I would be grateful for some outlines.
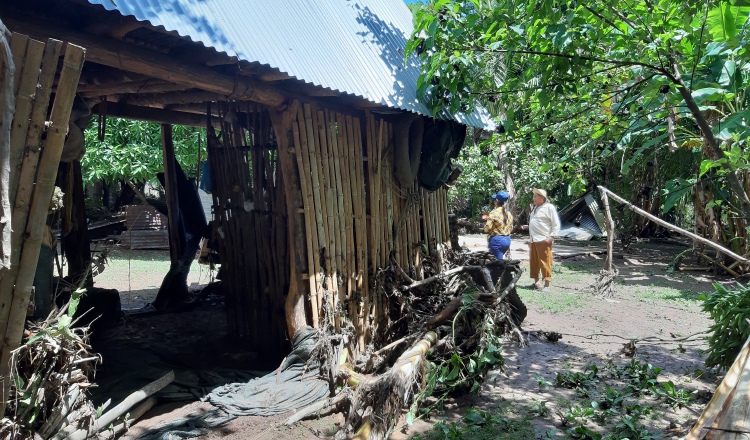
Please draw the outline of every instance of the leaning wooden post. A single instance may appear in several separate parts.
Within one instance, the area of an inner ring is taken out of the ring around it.
[[[175,166],[175,155],[172,132],[172,126],[169,124],[161,124],[161,136],[163,156],[165,189],[168,212],[168,230],[169,238],[170,258],[172,265],[176,264],[182,254],[183,249],[182,242],[179,231],[179,218],[178,195]]]
[[[299,216],[304,213],[304,206],[298,172],[295,166],[296,162],[292,155],[302,152],[294,151],[294,136],[292,128],[291,114],[297,112],[298,103],[296,100],[287,111],[269,110],[273,127],[278,143],[278,157],[281,167],[287,208],[288,222],[290,271],[289,288],[285,303],[285,316],[289,339],[292,340],[297,331],[307,325],[304,307],[305,284],[301,276],[306,267],[306,243],[303,225],[305,220]]]
[[[665,228],[686,236],[733,258],[743,263],[750,263],[750,260],[737,254],[710,240],[680,228],[665,221],[633,205],[604,187],[600,186],[598,187],[601,193],[605,193],[616,201],[627,206],[629,208],[636,213],[647,218],[657,224]]]
[[[615,225],[611,215],[608,196],[606,191],[601,193],[605,213],[606,221],[605,225],[607,234],[607,258],[605,264],[605,271],[612,271],[613,259],[613,247],[615,231]]]
[[[85,49],[68,43],[50,117],[51,124],[48,129],[40,162],[37,170],[28,222],[24,225],[25,231],[23,244],[20,251],[20,261],[9,310],[7,325],[0,329],[3,335],[0,357],[0,374],[2,378],[2,401],[0,405],[0,414],[4,413],[10,390],[10,367],[9,363],[11,352],[19,346],[22,338],[27,310],[33,288],[33,280],[39,256],[42,238],[63,146],[67,132],[68,124],[78,82],[83,65]]]

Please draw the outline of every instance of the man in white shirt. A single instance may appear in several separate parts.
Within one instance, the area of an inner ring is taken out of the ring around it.
[[[548,293],[552,274],[552,264],[553,260],[552,245],[554,239],[560,231],[560,222],[556,208],[548,200],[546,191],[542,189],[533,189],[533,208],[530,214],[529,225],[522,226],[522,230],[529,230],[530,236],[530,274],[534,281],[534,287]],[[540,271],[544,285],[539,282]]]

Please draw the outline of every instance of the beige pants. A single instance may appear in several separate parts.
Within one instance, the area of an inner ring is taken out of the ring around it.
[[[545,240],[540,242],[530,243],[530,274],[531,278],[538,280],[540,270],[542,274],[543,281],[550,281],[552,276],[552,265],[553,259],[552,248],[552,244],[548,243]]]

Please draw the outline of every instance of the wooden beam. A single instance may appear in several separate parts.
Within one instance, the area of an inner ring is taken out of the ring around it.
[[[40,38],[55,36],[87,48],[87,60],[126,71],[135,72],[166,81],[185,85],[224,95],[231,99],[255,101],[273,107],[281,106],[288,98],[287,94],[266,84],[248,77],[224,74],[202,65],[185,63],[161,53],[127,44],[121,41],[79,31],[50,22],[40,20],[3,10],[3,20],[13,32],[20,32]]]
[[[143,94],[150,93],[159,93],[185,90],[190,87],[182,84],[176,84],[154,79],[145,79],[147,80],[118,82],[101,84],[87,84],[79,85],[78,92],[86,97],[90,96],[92,97],[119,94],[124,94],[139,93]]]
[[[269,82],[287,80],[296,78],[284,72],[276,71],[273,72],[269,72],[261,74],[258,77],[260,80]]]
[[[205,115],[166,110],[115,103],[108,103],[106,112],[107,116],[136,120],[200,127],[206,128],[206,119]],[[98,112],[98,104],[91,109],[96,115]]]
[[[306,95],[313,97],[337,97],[342,94],[338,91],[327,88],[306,84],[302,88],[301,92]]]
[[[166,93],[142,95],[137,95],[128,97],[123,101],[128,104],[140,106],[149,106],[173,104],[186,104],[198,102],[202,102],[223,101],[228,99],[227,96],[211,92],[200,90],[195,91],[171,92]]]

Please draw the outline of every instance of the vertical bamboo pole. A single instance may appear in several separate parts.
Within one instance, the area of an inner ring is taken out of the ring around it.
[[[328,220],[328,245],[326,258],[330,263],[329,271],[331,279],[331,283],[329,287],[337,298],[339,306],[343,308],[343,296],[340,291],[338,274],[340,254],[338,252],[338,237],[337,220],[335,210],[336,202],[334,190],[335,186],[334,177],[332,171],[329,148],[328,131],[325,125],[324,115],[322,111],[313,111],[313,117],[320,142],[320,148],[325,179],[325,201],[326,199],[325,213]],[[339,327],[341,323],[341,317],[337,315],[336,322]]]
[[[331,261],[330,258],[330,250],[328,247],[328,236],[329,232],[328,223],[328,218],[325,212],[326,204],[324,177],[320,147],[313,117],[313,112],[309,104],[304,104],[305,126],[307,136],[313,182],[313,194],[315,198],[316,220],[317,224],[319,244],[315,252],[325,252],[319,257],[323,260],[320,263],[326,290],[332,290],[330,272]],[[333,302],[334,309],[338,299],[334,297]]]
[[[44,228],[54,187],[54,183],[64,143],[73,102],[84,59],[85,49],[68,43],[50,117],[51,125],[47,131],[47,137],[44,143],[44,153],[39,164],[28,221],[23,227],[25,231],[19,266],[8,318],[6,325],[0,328],[4,334],[0,364],[0,373],[3,379],[3,397],[1,411],[5,409],[9,391],[9,362],[11,351],[19,346],[23,332],[27,310],[33,288],[33,280],[37,265]],[[40,90],[39,94],[46,94]],[[54,71],[57,66],[56,60]]]
[[[368,171],[367,182],[367,193],[369,205],[369,215],[368,219],[369,229],[369,261],[365,267],[365,273],[369,273],[369,268],[373,267],[373,273],[376,273],[378,267],[379,225],[379,212],[380,194],[376,192],[376,181],[378,177],[378,155],[377,151],[378,147],[374,116],[367,110],[365,113],[365,130],[367,142]],[[367,286],[369,293],[368,297],[369,301],[367,309],[369,324],[366,331],[371,332],[375,324],[376,312],[376,298],[377,290],[374,288],[369,290],[370,286],[368,282]]]
[[[34,40],[30,40],[26,36],[27,44],[23,47],[26,51],[23,58],[24,62],[22,66],[16,65],[17,70],[15,80],[19,82],[17,88],[16,109],[11,131],[10,172],[9,178],[10,186],[10,202],[14,203],[19,182],[19,175],[24,154],[24,149],[33,106],[36,96],[40,65],[45,48],[44,43]],[[14,43],[23,40],[19,34],[13,34]],[[49,50],[54,49],[54,44]],[[43,95],[38,99],[43,100]]]
[[[295,146],[295,154],[300,175],[300,182],[303,193],[305,226],[308,257],[308,280],[310,287],[311,299],[310,304],[313,328],[318,328],[319,324],[318,286],[317,282],[316,263],[317,256],[315,255],[313,243],[317,242],[317,237],[314,236],[315,227],[313,226],[314,218],[314,204],[309,181],[311,179],[310,175],[309,162],[304,160],[307,154],[306,150],[307,146],[302,144],[300,134],[300,130],[298,120],[298,114],[292,115],[292,124]]]
[[[331,155],[332,190],[334,198],[334,216],[337,227],[337,258],[339,274],[339,281],[342,286],[342,293],[348,300],[351,293],[347,280],[348,278],[349,262],[347,262],[347,249],[348,245],[347,238],[348,220],[345,215],[344,192],[342,186],[342,179],[340,143],[345,142],[345,138],[341,135],[345,127],[338,125],[335,114],[332,114],[329,110],[325,110],[326,124],[329,141],[329,148]]]
[[[350,162],[351,156],[351,127],[344,115],[336,114],[336,124],[338,128],[338,139],[337,143],[340,161],[340,170],[343,183],[340,195],[343,199],[343,223],[345,227],[344,236],[346,240],[345,257],[345,276],[350,315],[358,334],[362,331],[363,327],[357,312],[358,302],[355,292],[357,262],[355,257],[357,245],[355,238],[354,191],[356,184],[356,178]]]
[[[318,168],[321,173],[321,200],[325,203],[321,206],[324,224],[326,229],[325,236],[326,240],[322,247],[325,251],[326,271],[326,285],[328,289],[332,294],[334,311],[338,302],[338,298],[332,293],[337,291],[335,274],[336,268],[336,264],[334,256],[335,249],[334,248],[333,219],[330,213],[333,209],[333,205],[329,189],[331,178],[328,167],[326,151],[325,130],[321,130],[321,125],[318,117],[319,113],[316,108],[312,110],[313,128],[313,132],[318,147],[317,150]]]
[[[313,306],[318,310],[318,317],[322,316],[322,300],[323,293],[322,289],[321,266],[319,248],[320,250],[320,242],[319,233],[322,232],[322,214],[320,208],[320,203],[318,195],[319,189],[318,176],[314,158],[311,159],[310,148],[308,142],[308,135],[304,117],[301,108],[297,116],[297,124],[300,134],[300,149],[298,153],[302,158],[305,174],[310,180],[308,187],[308,198],[310,202],[311,210],[308,214],[310,219],[311,225],[312,248],[310,257],[313,262],[313,272],[309,275],[314,278],[315,286],[315,302]]]
[[[327,290],[335,293],[336,289],[333,274],[334,269],[333,247],[332,243],[334,239],[329,211],[330,204],[328,190],[330,177],[328,172],[325,142],[325,134],[321,139],[321,131],[318,122],[317,113],[317,109],[311,109],[310,106],[305,104],[306,113],[310,107],[310,112],[308,117],[312,123],[309,127],[309,131],[308,135],[313,137],[316,148],[315,152],[319,173],[320,183],[321,210],[325,232],[325,241],[321,244],[321,248],[324,252],[326,282]],[[334,305],[338,304],[338,297],[334,295]]]
[[[15,74],[13,84],[13,91],[12,95],[17,97],[20,88],[20,84],[26,62],[28,42],[30,40],[28,36],[14,32],[10,37],[9,43],[13,64],[15,67]]]
[[[15,190],[12,185],[10,189],[14,194],[12,216],[11,249],[20,250],[22,245],[28,220],[31,200],[38,163],[45,119],[51,93],[51,89],[57,67],[57,62],[63,42],[50,39],[45,47],[41,47],[43,53],[41,71],[36,61],[37,55],[28,53],[27,58],[31,58],[28,72],[29,78],[22,79],[22,84],[29,80],[33,85],[35,91],[28,96],[32,101],[31,120],[27,124],[28,129],[17,135],[19,139],[24,139],[25,143],[11,146],[11,160],[20,160],[21,171],[17,175]],[[4,331],[8,324],[10,310],[13,299],[13,287],[17,278],[21,252],[12,252],[9,269],[0,280],[0,331]],[[28,51],[38,51],[40,48],[37,43],[29,41]]]
[[[350,154],[353,171],[354,169],[356,194],[353,195],[355,204],[353,210],[356,223],[357,265],[357,290],[362,300],[362,307],[358,307],[359,319],[362,325],[359,341],[360,350],[365,350],[365,344],[370,341],[370,326],[368,321],[370,300],[369,299],[369,286],[367,256],[368,255],[367,240],[365,177],[364,175],[365,159],[362,140],[361,123],[358,118],[351,118],[351,125],[352,142]]]
[[[338,186],[340,182],[340,173],[336,166],[338,159],[336,152],[337,136],[337,129],[335,121],[331,121],[329,117],[330,112],[326,109],[321,115],[325,114],[325,125],[324,125],[329,155],[329,171],[331,178],[329,193],[331,197],[333,208],[331,214],[334,221],[336,269],[337,287],[339,291],[340,298],[348,299],[347,295],[345,281],[345,258],[346,254],[345,247],[345,226],[342,222],[341,213],[342,215],[343,204],[339,205],[344,200],[338,190]]]
[[[378,123],[378,167],[377,190],[380,198],[379,217],[380,226],[379,237],[379,250],[380,260],[377,268],[384,268],[388,263],[390,245],[390,241],[387,233],[388,229],[388,218],[387,197],[386,192],[388,191],[386,181],[388,165],[388,160],[386,152],[387,144],[387,123],[381,119]]]

